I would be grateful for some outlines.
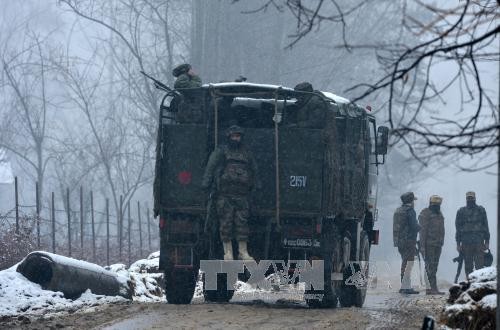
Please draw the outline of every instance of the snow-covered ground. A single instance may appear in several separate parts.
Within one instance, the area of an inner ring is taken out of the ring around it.
[[[83,311],[92,307],[105,304],[125,303],[129,300],[119,296],[107,296],[94,294],[88,290],[75,300],[65,298],[63,293],[45,290],[39,285],[30,281],[20,273],[16,271],[18,264],[8,269],[0,272],[0,316],[36,315],[63,312]],[[118,275],[120,283],[126,283],[132,291],[132,300],[140,302],[166,302],[162,272],[158,270],[159,262],[159,252],[154,252],[146,259],[138,260],[127,269],[124,264],[114,264],[103,268]],[[285,295],[298,300],[303,300],[303,285],[298,287],[290,286],[281,287],[281,292],[277,292],[280,286],[276,278],[270,276],[269,280],[275,290],[261,290],[239,281],[236,284],[235,300],[252,298],[272,303]],[[104,271],[100,266],[86,262],[50,254],[51,259],[71,264],[76,267]],[[193,299],[193,303],[202,303],[204,299],[202,282],[198,280]]]
[[[37,314],[54,313],[62,311],[73,311],[103,304],[126,302],[126,299],[118,296],[106,296],[93,294],[89,289],[76,300],[66,299],[62,292],[56,292],[48,290],[43,290],[41,286],[31,281],[16,271],[18,264],[0,272],[0,316],[12,316],[22,314]],[[107,269],[118,274],[121,283],[129,283],[133,293],[133,300],[144,302],[158,302],[165,301],[164,293],[161,287],[162,279],[162,273],[146,273],[150,269],[158,268],[158,253],[150,255],[147,259],[139,260],[128,269],[122,264],[110,265]],[[75,260],[74,264],[84,264],[95,265]]]
[[[100,304],[111,303],[126,301],[126,299],[121,297],[112,297],[95,295],[88,291],[84,293],[81,297],[75,300],[66,299],[62,292],[56,292],[42,289],[41,286],[30,281],[16,271],[17,265],[0,272],[0,316],[9,316],[21,314],[28,314],[54,312],[58,312],[64,310],[72,310]]]
[[[469,281],[454,285],[450,290],[449,305],[445,307],[443,314],[443,318],[447,325],[455,328],[470,328],[495,329],[495,320],[497,293],[496,287],[497,285],[497,273],[495,267],[488,267],[477,270],[469,274]]]

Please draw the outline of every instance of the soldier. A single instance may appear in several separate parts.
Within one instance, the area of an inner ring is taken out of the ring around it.
[[[414,208],[414,202],[417,198],[415,197],[413,192],[408,192],[401,195],[402,206],[397,209],[394,214],[393,231],[394,246],[397,247],[402,259],[401,272],[401,286],[400,293],[409,294],[418,294],[419,292],[411,288],[411,273],[416,252],[416,243],[417,235],[420,229],[419,225],[416,218],[416,214]]]
[[[188,90],[194,88],[201,87],[202,83],[200,77],[195,74],[190,64],[185,63],[178,66],[173,69],[172,74],[177,78],[174,84],[174,89],[180,89],[182,95],[179,96],[174,99],[177,104],[178,114],[177,112],[176,120],[181,123],[203,123],[203,117],[202,106],[196,102],[197,96],[199,95],[196,90]]]
[[[177,78],[174,84],[174,88],[177,89],[196,88],[202,86],[202,82],[200,76],[196,75],[192,68],[190,64],[185,63],[178,66],[174,68],[172,72],[173,76]]]
[[[251,152],[242,145],[243,129],[236,125],[232,125],[227,131],[228,144],[219,147],[213,151],[209,158],[202,181],[202,187],[207,190],[211,187],[215,187],[216,198],[216,209],[219,220],[219,229],[224,248],[224,260],[233,260],[232,242],[233,238],[237,240],[239,249],[239,259],[247,260],[252,259],[249,255],[247,250],[248,232],[248,221],[250,208],[249,203],[249,195],[256,185],[256,175],[257,171],[255,161]]]
[[[292,127],[296,126],[303,128],[323,128],[326,118],[326,104],[320,96],[312,94],[314,92],[313,87],[309,82],[303,82],[298,84],[294,88],[295,91],[304,92],[309,92],[297,96],[297,101],[295,104],[297,108],[296,121],[298,123],[290,125]],[[319,94],[321,92],[315,92]]]
[[[440,196],[434,195],[430,197],[429,207],[422,210],[418,218],[421,229],[419,234],[420,236],[420,251],[424,259],[427,276],[430,287],[426,289],[426,295],[437,294],[443,295],[445,293],[438,291],[437,284],[436,273],[443,244],[445,231],[444,226],[444,218],[440,210],[442,199]]]
[[[486,212],[484,208],[476,204],[476,193],[471,191],[466,193],[466,206],[459,209],[456,216],[456,234],[457,250],[463,253],[465,266],[466,277],[475,269],[479,269],[484,267],[484,251],[488,249],[490,236]]]

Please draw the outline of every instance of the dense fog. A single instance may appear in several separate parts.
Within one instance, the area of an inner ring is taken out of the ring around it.
[[[344,40],[355,46],[382,40],[386,43],[406,42],[409,46],[426,37],[410,34],[401,24],[403,2],[389,1],[370,2],[353,16],[347,16],[344,28],[340,22],[324,21],[295,43],[296,19],[286,8],[277,9],[272,6],[256,12],[265,1],[155,1],[55,1],[36,0],[16,1],[0,0],[2,10],[0,17],[0,159],[5,165],[0,167],[18,177],[22,213],[32,214],[35,197],[35,181],[41,186],[42,217],[49,218],[50,193],[55,191],[58,207],[64,210],[63,196],[69,186],[72,205],[79,206],[79,187],[84,186],[86,203],[90,189],[94,192],[96,209],[103,210],[108,197],[113,215],[120,212],[120,194],[133,205],[139,201],[152,207],[152,189],[159,103],[162,96],[139,72],[144,70],[168,85],[173,86],[172,67],[188,61],[205,83],[231,81],[242,75],[250,82],[281,85],[291,87],[302,81],[310,81],[316,90],[332,92],[350,99],[360,96],[359,90],[347,90],[354,85],[376,81],[385,73],[376,48],[343,48]],[[422,162],[412,154],[407,143],[400,140],[389,148],[386,164],[379,167],[378,206],[379,214],[375,229],[380,229],[380,245],[372,247],[371,261],[389,262],[394,272],[398,272],[399,256],[392,243],[392,215],[400,203],[399,195],[407,191],[415,191],[417,215],[426,206],[431,195],[437,194],[443,197],[442,210],[445,218],[446,236],[437,278],[451,282],[457,267],[450,259],[457,256],[455,241],[455,218],[457,209],[465,204],[465,192],[476,191],[478,204],[486,207],[491,235],[490,246],[496,252],[497,150],[490,148],[474,155],[467,155],[458,151],[438,153]],[[420,116],[464,117],[477,106],[477,97],[465,101],[460,97],[467,93],[458,85],[452,85],[437,99],[427,102]],[[495,61],[478,62],[478,70],[483,73],[482,86],[498,107],[498,85],[499,63]],[[380,125],[387,125],[387,90],[381,90],[356,102],[363,106],[370,105]],[[0,182],[0,214],[11,213],[14,206],[14,188],[11,176],[4,173],[5,182]],[[444,63],[434,67],[431,76],[438,90],[452,78],[454,67]],[[426,21],[430,14],[417,6],[406,9]],[[397,102],[392,110],[396,118],[403,118],[402,109]],[[423,78],[417,75],[414,79],[418,90]],[[490,116],[480,117],[483,122],[494,121]],[[51,229],[46,223],[41,230],[46,233]],[[488,47],[498,53],[498,44]],[[71,6],[77,2],[78,14]],[[347,7],[350,1],[339,1]]]

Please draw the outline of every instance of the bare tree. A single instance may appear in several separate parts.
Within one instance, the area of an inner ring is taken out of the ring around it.
[[[171,73],[176,61],[185,60],[183,54],[187,53],[188,39],[184,30],[188,31],[189,20],[184,18],[189,15],[182,15],[182,11],[187,11],[187,4],[183,1],[135,0],[117,0],[104,2],[92,0],[59,0],[59,2],[80,18],[93,23],[98,27],[110,32],[116,37],[116,41],[111,45],[112,55],[115,59],[114,65],[120,78],[128,85],[129,93],[125,97],[140,110],[142,117],[138,118],[145,126],[149,133],[149,142],[153,143],[156,139],[156,127],[159,95],[148,80],[140,74],[140,71],[148,72],[172,85],[173,81]],[[104,43],[109,43],[113,39],[108,38],[99,40]]]
[[[25,168],[26,173],[39,183],[39,191],[43,191],[45,173],[51,157],[47,149],[50,112],[56,105],[56,97],[50,90],[54,71],[48,60],[51,54],[47,40],[48,36],[42,36],[27,28],[25,38],[20,48],[14,46],[7,40],[0,55],[0,61],[2,73],[0,84],[3,95],[3,108],[8,109],[4,114],[0,136],[0,147],[4,148],[21,160],[20,164]]]
[[[281,12],[288,10],[296,19],[296,27],[289,46],[294,46],[306,36],[327,23],[340,24],[343,42],[332,46],[352,51],[369,49],[376,51],[378,60],[386,72],[371,82],[367,81],[350,87],[345,91],[357,93],[352,101],[358,101],[381,92],[387,97],[387,119],[393,130],[393,143],[403,142],[412,154],[426,165],[434,155],[481,154],[498,145],[499,117],[493,96],[498,94],[497,86],[492,90],[484,85],[485,73],[481,69],[481,64],[498,61],[500,53],[494,42],[500,30],[498,22],[499,2],[493,0],[477,1],[465,0],[448,7],[429,4],[420,0],[403,1],[401,9],[401,22],[406,32],[414,35],[413,39],[402,39],[398,42],[386,42],[384,38],[368,43],[354,43],[347,37],[350,28],[349,19],[374,1],[367,0],[351,1],[320,0],[312,2],[289,0],[267,0],[256,6],[254,12],[275,8]],[[461,91],[460,109],[454,114],[444,114],[439,111],[440,104],[447,104],[443,94],[457,86]],[[449,65],[449,70],[454,72],[446,82],[438,84],[434,72],[444,65]],[[470,103],[474,103],[475,108],[471,111]],[[363,15],[357,22],[363,21]]]
[[[152,148],[132,132],[140,131],[140,125],[129,117],[130,113],[126,111],[127,103],[122,94],[113,95],[113,99],[109,100],[110,95],[101,92],[106,84],[103,80],[104,63],[100,67],[92,57],[89,61],[72,58],[63,62],[59,69],[63,84],[67,89],[67,99],[68,105],[80,110],[82,122],[87,123],[88,131],[80,126],[76,135],[73,134],[61,144],[65,153],[60,152],[59,155],[67,155],[60,158],[59,168],[56,172],[60,177],[71,178],[74,185],[76,179],[88,178],[91,174],[96,181],[101,174],[105,177],[107,184],[107,190],[111,193],[116,213],[120,214],[120,195],[124,196],[125,203],[130,200],[136,191],[142,186],[151,181],[151,163],[149,155]],[[75,162],[84,161],[79,165],[85,165],[78,172],[81,176],[75,177],[74,172]],[[63,172],[71,170],[71,176]],[[114,107],[107,106],[114,103]],[[72,119],[73,123],[76,115]]]

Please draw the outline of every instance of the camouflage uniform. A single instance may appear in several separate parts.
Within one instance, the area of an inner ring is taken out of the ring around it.
[[[456,216],[456,239],[457,245],[463,253],[464,257],[465,271],[467,276],[472,272],[474,268],[477,269],[484,267],[484,250],[489,242],[490,236],[486,212],[484,208],[475,203],[475,195],[470,191],[467,195],[467,206],[459,209]]]
[[[297,97],[297,101],[295,104],[297,111],[296,117],[297,127],[306,128],[323,128],[326,120],[326,106],[325,102],[319,95],[309,94],[305,94]],[[311,84],[306,82],[297,85],[294,89],[297,91],[310,92],[310,93],[314,92]],[[317,90],[316,94],[321,94]]]
[[[429,207],[422,210],[418,218],[421,229],[419,234],[420,236],[420,249],[424,258],[427,277],[432,293],[436,293],[438,292],[436,275],[442,248],[444,241],[444,236],[445,232],[444,225],[444,218],[440,210],[440,206],[442,199],[438,196],[432,196]]]
[[[185,63],[178,66],[174,68],[172,72],[173,76],[177,78],[174,84],[174,88],[177,89],[194,88],[201,87],[202,83],[201,78],[196,75],[189,75],[188,72],[192,68],[190,64]]]
[[[214,186],[217,197],[216,204],[217,214],[219,218],[219,224],[220,234],[222,241],[229,241],[235,238],[239,241],[247,241],[248,235],[248,220],[250,212],[248,197],[255,184],[256,171],[256,164],[250,151],[241,146],[235,148],[227,145],[223,145],[214,150],[210,156],[201,185],[206,189]]]
[[[407,290],[411,290],[411,271],[413,266],[413,262],[416,254],[416,239],[420,227],[417,221],[415,211],[413,207],[414,193],[409,192],[402,195],[401,198],[403,205],[396,210],[394,214],[393,231],[394,246],[397,247],[402,259],[401,274],[402,287],[401,292]]]
[[[202,86],[202,82],[200,77],[196,75],[191,76],[186,73],[185,73],[178,76],[174,84],[174,88],[177,89],[195,88],[200,87]]]
[[[188,64],[182,64],[173,69],[172,74],[177,78],[174,84],[174,89],[181,89],[182,95],[176,98],[176,102],[178,102],[178,112],[176,118],[180,123],[199,123],[203,122],[203,118],[202,107],[196,101],[197,92],[188,90],[192,88],[202,87],[202,82],[200,77],[196,75],[191,75],[187,73],[192,67]]]

